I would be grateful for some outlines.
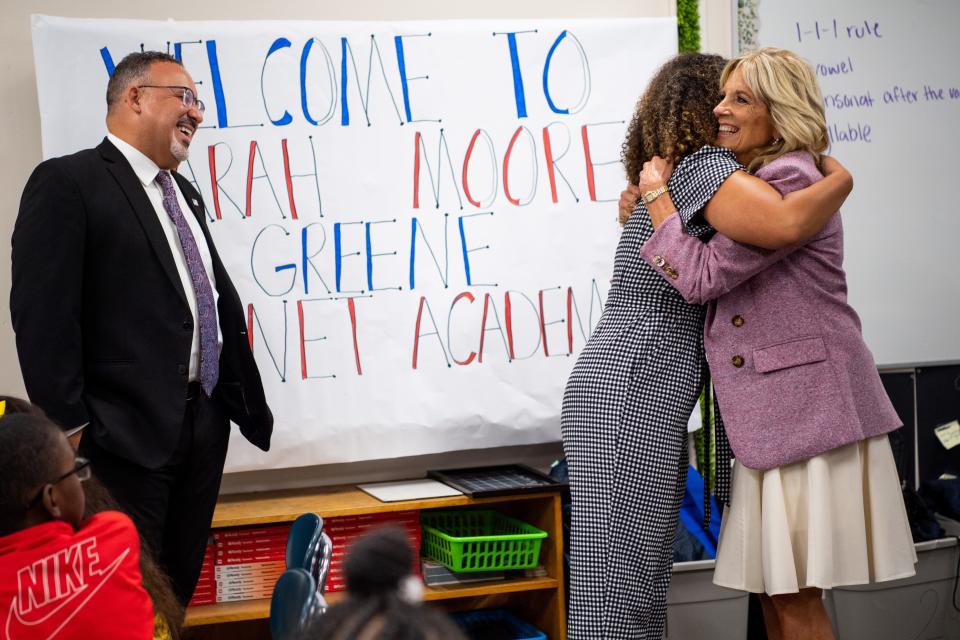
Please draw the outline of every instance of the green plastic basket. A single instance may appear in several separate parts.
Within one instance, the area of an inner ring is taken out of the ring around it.
[[[537,565],[542,541],[548,534],[544,531],[523,522],[491,510],[431,510],[421,512],[422,550],[426,556],[455,572],[473,572],[533,568]]]

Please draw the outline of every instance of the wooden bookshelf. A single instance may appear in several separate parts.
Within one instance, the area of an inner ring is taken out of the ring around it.
[[[525,521],[549,533],[541,548],[541,563],[546,567],[547,577],[533,578],[515,578],[463,585],[425,587],[425,600],[451,612],[490,607],[506,607],[528,620],[546,633],[551,640],[566,640],[563,565],[563,542],[559,492],[524,494],[475,499],[464,496],[384,503],[351,486],[263,492],[222,496],[215,510],[212,527],[219,528],[292,522],[301,513],[314,512],[326,519],[350,515],[458,507],[488,507]],[[238,640],[270,637],[267,624],[270,602],[266,599],[192,607],[188,609],[186,619],[188,637],[209,640],[223,637]],[[342,598],[342,593],[328,593],[327,600],[331,605]]]
[[[435,601],[538,590],[555,590],[559,584],[556,578],[519,578],[472,584],[465,587],[453,586],[425,587],[424,600]],[[187,618],[188,625],[193,627],[222,623],[264,619],[269,616],[270,600],[266,599],[253,600],[212,605],[203,605],[190,608]],[[332,605],[342,599],[343,592],[336,592],[325,595],[328,604]]]

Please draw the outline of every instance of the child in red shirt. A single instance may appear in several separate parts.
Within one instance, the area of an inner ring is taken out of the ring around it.
[[[151,600],[143,587],[139,567],[140,541],[131,519],[119,512],[101,512],[81,523],[85,503],[80,482],[90,476],[88,461],[77,457],[60,429],[43,417],[20,414],[0,418],[0,640],[87,640],[95,637],[116,640],[145,640],[153,637],[154,620]]]

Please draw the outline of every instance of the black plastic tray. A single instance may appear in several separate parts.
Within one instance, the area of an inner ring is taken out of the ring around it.
[[[549,492],[567,488],[567,484],[555,480],[549,476],[525,465],[513,464],[505,465],[456,469],[429,470],[427,476],[456,489],[473,498],[498,496],[521,493]]]

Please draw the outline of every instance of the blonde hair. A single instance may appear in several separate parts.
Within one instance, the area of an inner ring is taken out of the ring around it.
[[[765,104],[769,111],[771,123],[779,138],[758,150],[757,154],[748,167],[749,171],[754,171],[788,152],[802,150],[810,152],[819,166],[820,156],[830,146],[822,96],[816,77],[811,67],[800,57],[788,50],[768,47],[744,54],[730,61],[721,74],[721,86],[725,85],[728,79],[738,68],[741,72],[744,82],[759,100]]]

